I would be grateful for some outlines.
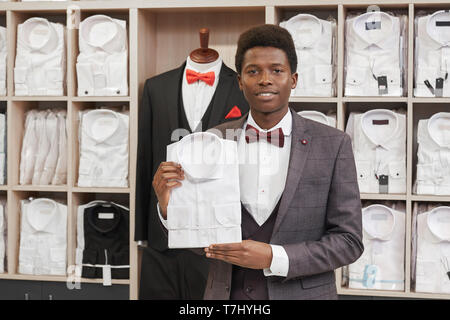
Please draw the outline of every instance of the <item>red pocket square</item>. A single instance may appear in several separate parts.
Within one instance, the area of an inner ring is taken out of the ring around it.
[[[236,106],[234,106],[231,110],[226,116],[225,119],[236,118],[241,117],[242,115],[241,110]]]

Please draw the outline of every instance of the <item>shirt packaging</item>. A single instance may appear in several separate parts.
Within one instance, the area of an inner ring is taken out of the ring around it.
[[[185,178],[182,182],[182,187],[172,189],[167,211],[168,241],[169,248],[186,248],[207,247],[211,244],[241,242],[242,238],[241,231],[241,211],[239,181],[239,169],[236,142],[222,139],[211,133],[200,132],[187,135],[178,142],[171,144],[167,147],[167,161],[172,161],[180,163],[185,173]]]
[[[79,43],[80,53],[77,58],[76,68],[77,72],[78,88],[78,96],[128,96],[128,51],[126,21],[112,18],[105,15],[94,15],[85,19],[80,23],[79,36]]]
[[[398,193],[402,194],[406,193],[406,116],[403,110],[399,110],[398,112],[387,109],[375,109],[362,113],[351,113],[347,124],[346,132],[351,136],[357,172],[358,184],[361,193]]]
[[[415,292],[438,293],[450,294],[450,207],[437,205],[427,206],[421,205],[421,208],[415,208],[416,228],[416,233],[412,238],[416,240],[415,257],[413,252],[412,259],[416,259],[416,263],[412,273],[415,275]]]
[[[15,96],[44,96],[48,95],[53,96],[60,96],[64,95],[64,84],[66,60],[65,53],[65,29],[62,24],[49,22],[47,19],[34,17],[27,20],[23,23],[18,25],[17,44],[17,49],[14,72]]]
[[[403,91],[404,63],[406,51],[406,44],[405,27],[407,24],[407,16],[396,16],[383,12],[367,12],[358,16],[348,15],[346,22],[345,35],[346,39],[345,46],[346,52],[345,73],[346,71],[345,88],[345,96],[403,96]]]
[[[434,114],[430,119],[419,119],[417,135],[418,145],[417,158],[418,156],[417,170],[416,193],[419,194],[442,195],[450,195],[450,113],[442,112]]]
[[[67,144],[66,121],[66,110],[42,110],[40,111],[32,109],[27,113],[25,123],[25,129],[22,144],[19,183],[22,185],[30,184],[37,185],[61,185],[67,183]]]
[[[415,84],[414,95],[417,97],[450,97],[450,82],[449,78],[450,66],[450,14],[448,11],[440,10],[428,15],[423,15],[419,12],[415,22],[416,31],[415,64]]]
[[[7,40],[6,36],[7,36],[6,28],[4,27],[0,27],[0,96],[5,96],[6,94],[6,81],[7,61]]]
[[[354,289],[371,289],[403,291],[405,278],[404,269],[406,216],[404,207],[398,210],[393,209],[385,205],[379,204],[372,204],[362,209],[363,241],[364,247],[364,251],[360,258],[348,267],[349,277],[349,288]]]
[[[80,187],[128,187],[128,169],[129,165],[128,160],[129,136],[129,115],[124,113],[118,112],[108,109],[97,109],[80,113],[80,155],[78,185]]]
[[[77,224],[76,273],[84,278],[102,278],[104,285],[111,285],[111,279],[129,279],[129,209],[125,207],[112,202],[96,200],[84,205],[78,206]]]
[[[293,38],[298,59],[298,65],[297,69],[298,75],[298,80],[297,87],[291,91],[291,96],[326,96],[330,97],[334,95],[334,80],[333,67],[335,51],[335,40],[336,22],[333,20],[322,20],[311,14],[299,14],[286,21],[281,22],[280,26],[288,30]]]
[[[22,274],[45,275],[66,275],[66,266],[67,260],[66,256],[67,242],[67,206],[50,199],[44,198],[40,198],[32,200],[21,200],[21,225],[20,234],[19,265],[18,272]]]

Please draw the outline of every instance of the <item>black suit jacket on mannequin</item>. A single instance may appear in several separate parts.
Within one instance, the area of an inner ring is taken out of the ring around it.
[[[180,114],[183,110],[181,94],[182,78],[186,63],[178,68],[156,76],[147,80],[144,87],[143,96],[139,111],[139,116],[136,188],[135,241],[148,240],[148,248],[144,249],[143,255],[150,254],[154,255],[150,260],[154,260],[156,255],[175,255],[179,252],[190,256],[191,252],[187,250],[168,250],[167,241],[157,210],[157,199],[152,186],[153,177],[161,162],[166,161],[166,146],[174,142],[172,136],[174,130],[182,128],[187,132],[191,132],[190,128],[182,125],[180,119]],[[236,73],[222,63],[218,84],[211,102],[205,113],[207,122],[202,124],[202,132],[227,121],[236,120],[237,118],[224,119],[236,105],[240,110],[242,115],[246,114],[249,109],[248,104],[239,88]],[[171,292],[160,298],[170,298],[174,299],[187,298],[201,298],[200,293],[181,295]],[[152,272],[144,269],[154,267],[166,268],[160,258],[153,266],[143,264],[150,259],[143,258],[141,272]],[[207,275],[207,271],[202,279],[196,279],[192,274],[184,278],[190,278],[188,281],[205,283]],[[197,263],[191,259],[198,260],[199,265],[205,263],[203,257],[193,256],[188,263]],[[161,282],[160,287],[154,290],[164,291],[163,277],[162,273],[156,280]],[[195,265],[190,268],[184,264],[183,269],[196,269]],[[148,286],[142,280],[140,286]],[[177,142],[180,135],[174,135]]]

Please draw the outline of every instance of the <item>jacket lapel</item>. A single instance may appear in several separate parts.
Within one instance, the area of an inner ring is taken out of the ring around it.
[[[219,75],[219,80],[214,97],[212,103],[212,108],[210,116],[206,128],[211,128],[221,123],[224,119],[225,105],[233,82],[235,79],[236,74],[223,63]]]
[[[174,70],[174,72],[171,76],[167,81],[167,87],[162,89],[169,91],[166,95],[166,106],[163,107],[168,111],[170,127],[170,132],[172,132],[180,127],[179,120],[178,122],[179,114],[179,104],[181,92],[181,84],[183,73],[185,68],[186,62],[184,62],[179,68]]]
[[[293,118],[292,137],[289,164],[286,182],[278,213],[272,233],[272,237],[277,231],[281,223],[287,212],[289,206],[294,196],[302,174],[303,169],[307,159],[311,144],[313,142],[305,127],[305,121],[298,115],[294,112],[291,111]],[[304,144],[301,142],[304,138],[308,143]]]

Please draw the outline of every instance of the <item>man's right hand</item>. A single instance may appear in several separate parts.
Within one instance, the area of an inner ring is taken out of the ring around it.
[[[154,176],[153,180],[152,185],[155,191],[159,204],[161,211],[162,216],[166,221],[167,217],[167,208],[170,196],[170,191],[174,188],[181,186],[181,182],[178,180],[184,180],[184,172],[179,164],[172,162],[162,162],[158,168]]]

